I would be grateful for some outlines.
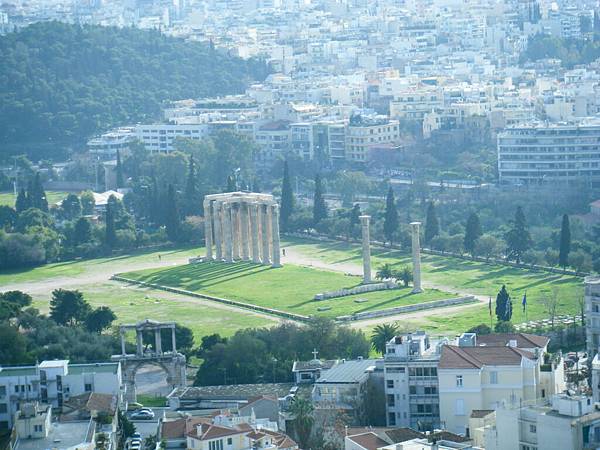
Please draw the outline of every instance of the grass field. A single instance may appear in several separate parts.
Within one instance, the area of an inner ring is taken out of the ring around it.
[[[313,301],[314,295],[321,292],[353,287],[360,284],[361,279],[338,272],[320,270],[288,264],[281,268],[276,269],[249,263],[238,263],[234,265],[222,263],[202,263],[157,270],[152,269],[122,274],[125,277],[194,291],[304,315],[318,315],[330,317],[417,303],[450,297],[450,294],[436,290],[427,290],[420,294],[410,294],[410,287],[396,290],[374,292],[321,301]],[[366,302],[356,303],[357,299],[366,299]],[[331,308],[323,312],[318,309],[327,307]]]
[[[193,329],[195,341],[198,345],[202,336],[217,333],[226,336],[233,335],[238,329],[273,325],[275,321],[243,311],[238,312],[213,306],[193,299],[189,299],[158,291],[127,286],[116,282],[107,282],[79,287],[85,298],[93,307],[108,306],[117,314],[117,323],[133,323],[147,318],[162,321],[173,321]],[[34,306],[44,313],[48,313],[50,293],[45,297],[36,296],[34,300]]]
[[[69,192],[59,191],[46,191],[46,194],[49,206],[51,206],[63,199],[69,194]],[[0,205],[6,205],[14,207],[16,199],[13,192],[0,192]]]
[[[504,283],[513,299],[513,322],[520,323],[526,319],[521,307],[522,296],[527,292],[527,320],[546,318],[543,303],[543,298],[550,295],[555,287],[558,291],[559,297],[558,314],[574,314],[579,312],[579,299],[583,294],[583,280],[578,277],[519,269],[495,264],[489,264],[448,257],[422,254],[422,274],[423,282],[438,286],[447,291],[469,292],[474,294],[494,297]],[[361,263],[360,249],[357,245],[345,243],[326,243],[295,239],[286,241],[284,245],[312,258],[330,263]],[[432,328],[460,330],[479,323],[489,323],[489,311],[486,304],[470,308],[463,313],[429,318],[421,322]],[[372,265],[375,269],[386,262],[396,266],[411,265],[411,256],[406,253],[373,247]]]
[[[172,260],[185,258],[193,256],[197,256],[200,252],[198,248],[181,248],[179,249],[170,249],[134,252],[123,255],[85,260],[76,260],[47,264],[43,266],[28,269],[10,270],[0,271],[0,286],[11,283],[18,283],[35,282],[58,277],[66,277],[70,278],[83,277],[87,274],[91,274],[100,271],[106,271],[112,274],[114,270],[115,265],[158,262],[158,255],[161,255],[161,262],[168,262]]]

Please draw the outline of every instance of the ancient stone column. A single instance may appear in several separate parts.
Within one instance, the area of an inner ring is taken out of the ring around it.
[[[204,226],[205,234],[206,260],[213,260],[213,253],[212,248],[213,244],[212,233],[212,218],[211,201],[204,201]]]
[[[261,263],[259,241],[259,225],[258,221],[259,213],[259,205],[256,203],[249,204],[250,212],[250,231],[252,242],[252,259],[254,263]]]
[[[261,227],[262,249],[262,264],[267,265],[271,263],[270,254],[270,227],[268,209],[267,205],[261,203],[260,207]]]
[[[363,283],[367,284],[372,282],[371,264],[370,243],[370,216],[365,215],[360,216],[362,228],[362,248],[363,270]]]
[[[136,329],[136,352],[137,356],[143,356],[143,336],[141,331]]]
[[[213,205],[214,228],[215,230],[214,234],[215,240],[215,259],[218,261],[222,261],[223,257],[222,236],[223,232],[222,227],[222,207],[221,203],[217,201]]]
[[[155,333],[155,351],[157,355],[163,354],[162,353],[162,346],[161,333],[160,328],[154,329]]]
[[[412,236],[412,249],[413,271],[413,293],[418,293],[422,292],[421,283],[420,251],[420,228],[421,222],[411,222]]]
[[[249,260],[249,218],[249,205],[246,201],[240,204],[240,214],[241,236],[241,254],[242,260],[247,261]]]
[[[232,231],[232,216],[231,205],[228,203],[223,203],[223,226],[224,230],[223,237],[224,245],[225,249],[224,260],[229,263],[233,262]]]
[[[241,242],[240,235],[240,203],[233,203],[231,206],[232,237],[233,251],[233,260],[240,260],[240,252]]]
[[[174,325],[171,329],[172,347],[172,353],[176,353],[176,338],[175,331],[175,327]]]
[[[120,330],[121,345],[122,355],[126,355],[125,338],[125,330],[123,329]]]
[[[272,267],[281,267],[280,258],[280,247],[279,224],[279,206],[275,204],[271,206],[271,224],[272,246]]]

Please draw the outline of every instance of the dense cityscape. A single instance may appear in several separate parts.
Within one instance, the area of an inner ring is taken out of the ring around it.
[[[600,2],[583,0],[61,0],[3,0],[0,9],[0,450],[180,450],[593,450],[600,446]]]

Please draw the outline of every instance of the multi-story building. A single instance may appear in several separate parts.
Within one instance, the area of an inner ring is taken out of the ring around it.
[[[470,333],[465,333],[460,337],[458,346],[448,345],[443,347],[438,367],[441,424],[450,431],[462,434],[469,434],[468,425],[469,417],[474,410],[495,410],[504,402],[517,403],[546,399],[555,393],[562,392],[565,387],[562,358],[550,359],[544,356],[549,338],[520,333],[480,336]]]
[[[171,123],[166,124],[160,124],[138,125],[136,128],[136,135],[139,141],[143,143],[147,150],[154,152],[170,152],[174,150],[174,143],[177,138],[183,138],[195,140],[202,140],[209,136],[210,130],[210,126],[206,123],[179,124]]]
[[[600,123],[588,122],[574,125],[556,124],[537,124],[519,125],[506,129],[498,135],[497,149],[498,153],[498,166],[500,182],[506,184],[541,184],[547,182],[569,183],[584,182],[596,186],[600,185]]]
[[[596,409],[590,397],[563,394],[553,396],[551,404],[535,405],[530,405],[515,403],[502,405],[496,412],[495,424],[488,425],[484,430],[486,450],[532,450],[559,449],[588,450],[597,449],[600,445],[600,415]]]
[[[38,402],[60,408],[64,402],[73,396],[91,392],[115,395],[121,398],[122,375],[119,363],[69,364],[68,360],[44,361],[36,366],[0,367],[0,430],[10,428],[16,411],[20,409],[22,403]]]
[[[585,286],[584,300],[585,302],[585,312],[586,338],[586,342],[588,354],[591,357],[598,354],[600,346],[600,277],[589,276],[585,278],[584,282]]]
[[[442,340],[434,343],[430,342],[429,336],[425,332],[419,331],[414,333],[397,336],[387,343],[384,358],[384,369],[387,421],[388,426],[408,427],[416,429],[429,430],[440,427],[438,380],[438,372],[437,368],[440,357],[442,347],[448,340]]]
[[[273,162],[278,156],[284,156],[290,149],[291,133],[290,122],[286,120],[270,121],[264,124],[258,128],[255,134],[255,138],[256,142],[260,148],[260,152],[257,156],[258,162],[267,163]]]
[[[136,134],[135,127],[121,127],[91,139],[87,143],[87,147],[90,153],[99,157],[102,159],[115,159],[118,150],[122,156],[125,155],[129,150],[129,146],[136,138]]]
[[[399,122],[396,120],[390,120],[386,117],[367,118],[360,116],[355,116],[351,118],[346,131],[346,146],[345,157],[348,162],[366,163],[369,159],[369,151],[372,147],[383,144],[398,144],[400,140]]]

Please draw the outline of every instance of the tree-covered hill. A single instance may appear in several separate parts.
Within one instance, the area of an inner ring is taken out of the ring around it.
[[[250,81],[264,79],[268,69],[263,62],[232,57],[207,45],[163,36],[159,32],[125,28],[71,25],[55,22],[46,22],[30,26],[19,32],[0,37],[0,150],[3,157],[12,153],[24,152],[37,156],[51,157],[63,152],[66,147],[79,146],[90,136],[113,126],[158,118],[162,101],[242,92]]]

